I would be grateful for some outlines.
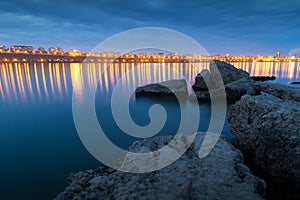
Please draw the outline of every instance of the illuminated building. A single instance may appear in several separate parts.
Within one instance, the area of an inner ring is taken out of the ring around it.
[[[53,47],[49,47],[48,50],[49,53],[52,54],[63,54],[64,53],[62,49],[63,48],[56,47],[58,48]]]
[[[5,45],[0,45],[0,52],[2,52],[6,50],[6,49]]]
[[[13,45],[15,46],[11,46],[10,49],[11,52],[22,53],[30,53],[34,51],[34,48],[31,46],[23,46]]]
[[[70,56],[81,56],[82,54],[80,51],[71,49],[67,51]]]
[[[45,53],[47,51],[45,51],[44,47],[39,47],[37,52],[40,53]]]
[[[281,52],[276,52],[276,57],[279,58],[281,57]]]

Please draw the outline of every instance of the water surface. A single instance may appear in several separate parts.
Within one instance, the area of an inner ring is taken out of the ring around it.
[[[66,187],[66,178],[70,173],[98,167],[102,165],[88,153],[81,142],[77,134],[73,120],[72,111],[72,90],[81,91],[85,88],[80,84],[83,69],[88,69],[87,76],[91,84],[98,84],[95,102],[96,111],[99,122],[108,134],[107,136],[117,145],[125,149],[136,139],[125,134],[115,123],[111,114],[110,97],[114,87],[125,72],[133,73],[131,78],[121,80],[126,85],[138,85],[137,83],[148,83],[180,78],[182,75],[192,84],[197,73],[203,69],[208,67],[208,63],[186,64],[179,63],[167,64],[158,63],[146,64],[115,64],[111,65],[103,64],[78,64],[24,63],[0,63],[0,175],[1,179],[0,188],[0,199],[51,199]],[[158,134],[176,134],[180,120],[180,111],[177,100],[150,98],[136,98],[132,96],[130,107],[131,114],[136,123],[142,126],[150,123],[148,113],[150,106],[158,103],[164,106],[168,115],[167,123]],[[285,63],[277,62],[237,62],[232,64],[247,71],[252,75],[276,76],[277,78],[274,82],[285,84],[291,81],[300,81],[300,63],[290,62]],[[200,104],[201,118],[199,125],[199,130],[205,131],[209,123],[210,113],[210,106],[206,104]],[[222,133],[231,138],[227,122]],[[186,100],[185,105],[188,109],[194,109],[195,104]],[[101,77],[99,81],[96,77]]]

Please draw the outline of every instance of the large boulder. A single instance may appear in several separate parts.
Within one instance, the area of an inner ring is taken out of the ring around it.
[[[255,95],[259,94],[258,90],[255,89],[254,84],[255,82],[249,78],[244,78],[227,84],[226,83],[225,88],[226,98],[228,103],[233,103],[239,100],[242,96],[246,94],[251,95]],[[211,98],[211,96],[215,98],[217,98],[224,94],[224,90],[220,89],[213,89],[209,90],[201,91],[196,91],[194,95],[193,93],[191,96],[195,96],[199,102],[210,102]]]
[[[231,131],[235,138],[235,145],[242,150],[248,163],[256,173],[267,181],[267,197],[271,199],[300,199],[300,103],[295,101],[285,100],[280,99],[273,96],[253,96],[245,95],[237,103],[232,106],[228,119],[231,129]],[[286,98],[286,96],[281,92],[279,96]],[[272,87],[269,89],[264,89],[272,93]]]
[[[180,79],[176,80],[170,80],[158,83],[149,84],[147,85],[136,88],[135,92],[136,96],[170,96],[177,95],[181,97],[186,97],[188,93],[188,91],[187,84],[185,79]]]
[[[207,81],[210,85],[210,86],[214,88],[218,88],[220,83],[217,80],[218,75],[220,75],[223,81],[224,85],[243,78],[249,78],[249,74],[245,71],[236,68],[232,65],[222,61],[214,60],[210,62],[210,70],[204,70],[197,75],[195,79],[195,83],[193,86],[194,91],[203,91],[208,89],[206,82]]]
[[[264,82],[256,82],[255,85],[256,90],[261,91],[265,93],[267,93],[282,99],[291,100],[300,102],[300,88],[292,87],[279,84],[270,83]]]
[[[198,152],[203,141],[205,133],[198,133],[191,147],[176,161],[170,165],[160,170],[142,174],[126,173],[103,167],[96,170],[90,170],[73,174],[68,179],[68,187],[56,197],[57,200],[80,199],[88,199],[92,200],[97,199],[154,199],[186,200],[199,199],[261,199],[265,189],[265,185],[264,181],[252,175],[251,171],[243,164],[243,157],[240,151],[232,146],[227,140],[221,137],[214,148],[205,158],[199,159]],[[172,135],[164,135],[151,138],[136,142],[129,149],[134,152],[146,152],[155,150],[164,146],[172,139]]]
[[[251,95],[257,95],[259,92],[255,89],[254,84],[256,83],[252,80],[248,78],[244,78],[227,84],[226,83],[225,88],[227,100],[229,103],[233,103],[241,99],[242,96],[246,94]]]

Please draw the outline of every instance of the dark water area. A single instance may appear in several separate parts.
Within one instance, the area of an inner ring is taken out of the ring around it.
[[[111,109],[111,94],[118,83],[124,92],[128,91],[127,86],[137,86],[143,84],[173,79],[185,78],[191,85],[197,73],[208,67],[208,63],[197,63],[193,64],[185,63],[162,64],[158,63],[148,64],[115,64],[111,65],[103,64],[66,64],[36,63],[0,63],[0,175],[1,179],[0,188],[0,199],[53,199],[66,185],[66,178],[70,173],[89,169],[94,169],[102,165],[86,150],[77,133],[73,119],[72,108],[72,98],[73,92],[79,93],[84,90],[83,75],[87,78],[88,85],[97,85],[95,100],[95,109],[99,123],[106,133],[108,138],[115,144],[124,149],[128,148],[137,138],[129,136],[118,127],[114,120]],[[136,98],[132,95],[129,105],[130,115],[137,125],[144,126],[151,122],[148,113],[151,105],[160,104],[165,108],[168,116],[166,123],[157,135],[162,135],[168,133],[176,135],[180,121],[180,110],[178,101],[174,99],[149,98],[145,97]],[[247,71],[252,75],[259,76],[277,76],[276,83],[287,84],[292,81],[300,81],[300,63],[261,62],[251,63],[231,63]],[[187,100],[183,103],[186,109],[194,109],[199,107],[201,115],[199,125],[199,130],[206,131],[210,121],[210,104],[197,105]],[[229,140],[233,140],[226,121],[222,132]],[[124,78],[125,73],[131,75]],[[290,85],[294,87],[300,87],[299,85]]]

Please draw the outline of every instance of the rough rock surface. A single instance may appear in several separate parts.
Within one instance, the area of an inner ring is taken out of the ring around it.
[[[206,158],[198,159],[198,151],[202,143],[205,133],[198,133],[192,145],[183,156],[170,165],[160,170],[142,174],[135,174],[116,171],[106,167],[100,168],[96,170],[90,170],[73,174],[68,179],[68,187],[56,197],[57,200],[78,199],[148,199],[175,199],[189,200],[196,199],[263,199],[260,195],[264,193],[265,187],[264,181],[252,175],[251,171],[243,164],[243,157],[240,151],[232,146],[227,140],[221,137],[216,145]],[[160,148],[170,141],[173,136],[167,135],[165,136],[158,136],[151,139],[146,139],[133,144],[130,150],[136,152],[145,152],[145,149],[152,150]]]
[[[242,96],[246,94],[251,95],[257,95],[259,92],[255,89],[254,84],[255,82],[252,80],[248,78],[245,78],[229,83],[225,85],[226,97],[227,95],[227,101],[231,103],[238,101]]]
[[[270,83],[264,82],[256,82],[255,84],[255,88],[260,91],[267,93],[282,99],[291,100],[300,102],[300,88],[297,88],[283,85],[279,84]]]
[[[187,84],[185,80],[183,79],[179,79],[177,80],[171,80],[158,83],[149,84],[147,85],[136,88],[135,92],[136,96],[171,96],[175,94],[180,96],[182,97],[186,97],[188,93]]]
[[[241,100],[232,106],[228,119],[233,134],[235,138],[235,145],[243,151],[247,162],[253,165],[252,168],[258,175],[266,180],[267,184],[267,197],[271,199],[300,199],[300,102],[279,99],[273,96],[254,96],[244,95]],[[287,88],[275,85],[266,91],[275,90],[276,95],[280,90],[274,88]],[[280,96],[286,98],[286,93],[282,93]],[[270,84],[266,84],[262,86],[266,86],[271,86]]]
[[[254,84],[255,82],[249,78],[243,78],[225,85],[226,98],[228,103],[233,103],[239,100],[243,95],[247,94],[252,95],[256,95],[260,93],[255,89]],[[210,102],[210,95],[217,98],[218,96],[222,94],[222,90],[218,89],[213,89],[209,91],[211,92],[205,91],[196,91],[194,95],[195,95],[199,102]]]
[[[235,68],[234,66],[228,63],[222,61],[214,60],[210,62],[210,73],[208,70],[204,70],[197,75],[195,79],[195,83],[193,86],[194,91],[202,91],[207,90],[207,86],[205,82],[203,77],[206,77],[206,79],[212,87],[217,88],[214,83],[216,82],[215,79],[217,73],[219,72],[222,78],[224,85],[243,78],[249,78],[249,74],[246,72],[240,69]]]

